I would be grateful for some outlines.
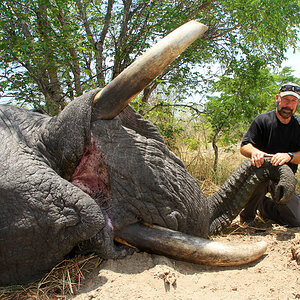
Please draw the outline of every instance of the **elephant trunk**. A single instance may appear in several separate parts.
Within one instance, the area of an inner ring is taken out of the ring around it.
[[[249,244],[244,245],[240,244],[235,246],[222,244],[214,241],[189,235],[179,232],[153,225],[140,224],[136,223],[128,226],[116,232],[116,240],[120,242],[127,243],[140,249],[177,259],[194,263],[218,266],[235,266],[249,263],[261,257],[266,250],[267,246],[266,242],[260,242],[249,245]]]
[[[287,203],[290,200],[294,193],[296,184],[296,180],[291,169],[286,165],[275,167],[270,163],[270,159],[265,159],[265,162],[262,167],[258,168],[251,165],[251,161],[249,160],[245,162],[230,176],[217,193],[208,198],[208,203],[210,211],[210,235],[216,234],[231,223],[234,218],[238,215],[241,210],[248,202],[256,188],[262,183],[271,180],[275,183],[275,190],[272,195],[275,202],[283,204]]]
[[[118,115],[127,105],[130,101],[148,85],[178,56],[192,43],[207,30],[207,26],[201,23],[194,21],[190,21],[172,32],[148,50],[121,73],[99,92],[95,97],[93,103],[93,110],[92,121],[103,119],[111,119]]]

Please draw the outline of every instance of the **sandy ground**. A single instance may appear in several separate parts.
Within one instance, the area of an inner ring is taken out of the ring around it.
[[[81,288],[78,295],[71,298],[76,300],[99,299],[208,299],[300,299],[300,256],[298,248],[300,244],[300,228],[288,229],[280,226],[264,223],[258,220],[253,227],[240,227],[239,222],[235,221],[228,231],[224,234],[215,238],[217,240],[230,243],[250,243],[263,240],[269,244],[266,254],[260,259],[247,265],[236,267],[218,267],[198,265],[179,261],[152,254],[142,253],[137,253],[124,259],[115,261],[111,260],[105,261],[98,268],[88,275],[87,279]]]

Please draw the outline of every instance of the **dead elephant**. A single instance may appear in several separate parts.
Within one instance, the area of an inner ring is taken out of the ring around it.
[[[0,179],[0,285],[30,282],[40,278],[75,247],[84,252],[93,251],[105,258],[119,258],[126,254],[127,248],[114,243],[114,236],[124,239],[142,249],[147,249],[182,259],[211,264],[232,265],[250,262],[262,255],[266,247],[262,244],[231,250],[208,240],[194,237],[207,237],[220,231],[238,214],[257,185],[264,180],[271,179],[278,183],[275,198],[282,202],[288,201],[295,187],[294,177],[287,166],[276,168],[267,163],[260,169],[253,168],[248,161],[238,169],[215,195],[208,199],[203,195],[197,182],[187,172],[182,162],[166,147],[162,138],[153,125],[138,115],[129,107],[125,108],[132,97],[145,87],[156,75],[204,31],[204,26],[192,21],[178,30],[176,34],[164,39],[121,74],[102,90],[94,90],[74,100],[57,117],[50,117],[11,106],[0,106],[0,134],[1,140]],[[185,249],[177,248],[175,241],[183,242]],[[160,229],[156,225],[166,228],[160,236]],[[143,227],[144,222],[155,226]]]

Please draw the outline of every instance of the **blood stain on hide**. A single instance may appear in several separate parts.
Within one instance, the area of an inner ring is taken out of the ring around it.
[[[104,155],[98,151],[96,149],[94,142],[91,141],[88,146],[85,147],[85,150],[81,160],[74,173],[71,179],[72,184],[73,184],[88,194],[94,199],[96,199],[102,203],[105,203],[110,197],[110,192],[109,179],[107,167],[105,163]]]

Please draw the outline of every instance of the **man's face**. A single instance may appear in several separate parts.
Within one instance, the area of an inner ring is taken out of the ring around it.
[[[289,119],[295,112],[298,106],[299,102],[299,100],[295,97],[291,95],[289,95],[281,97],[278,94],[276,97],[277,106],[277,110],[280,116],[285,119]]]

